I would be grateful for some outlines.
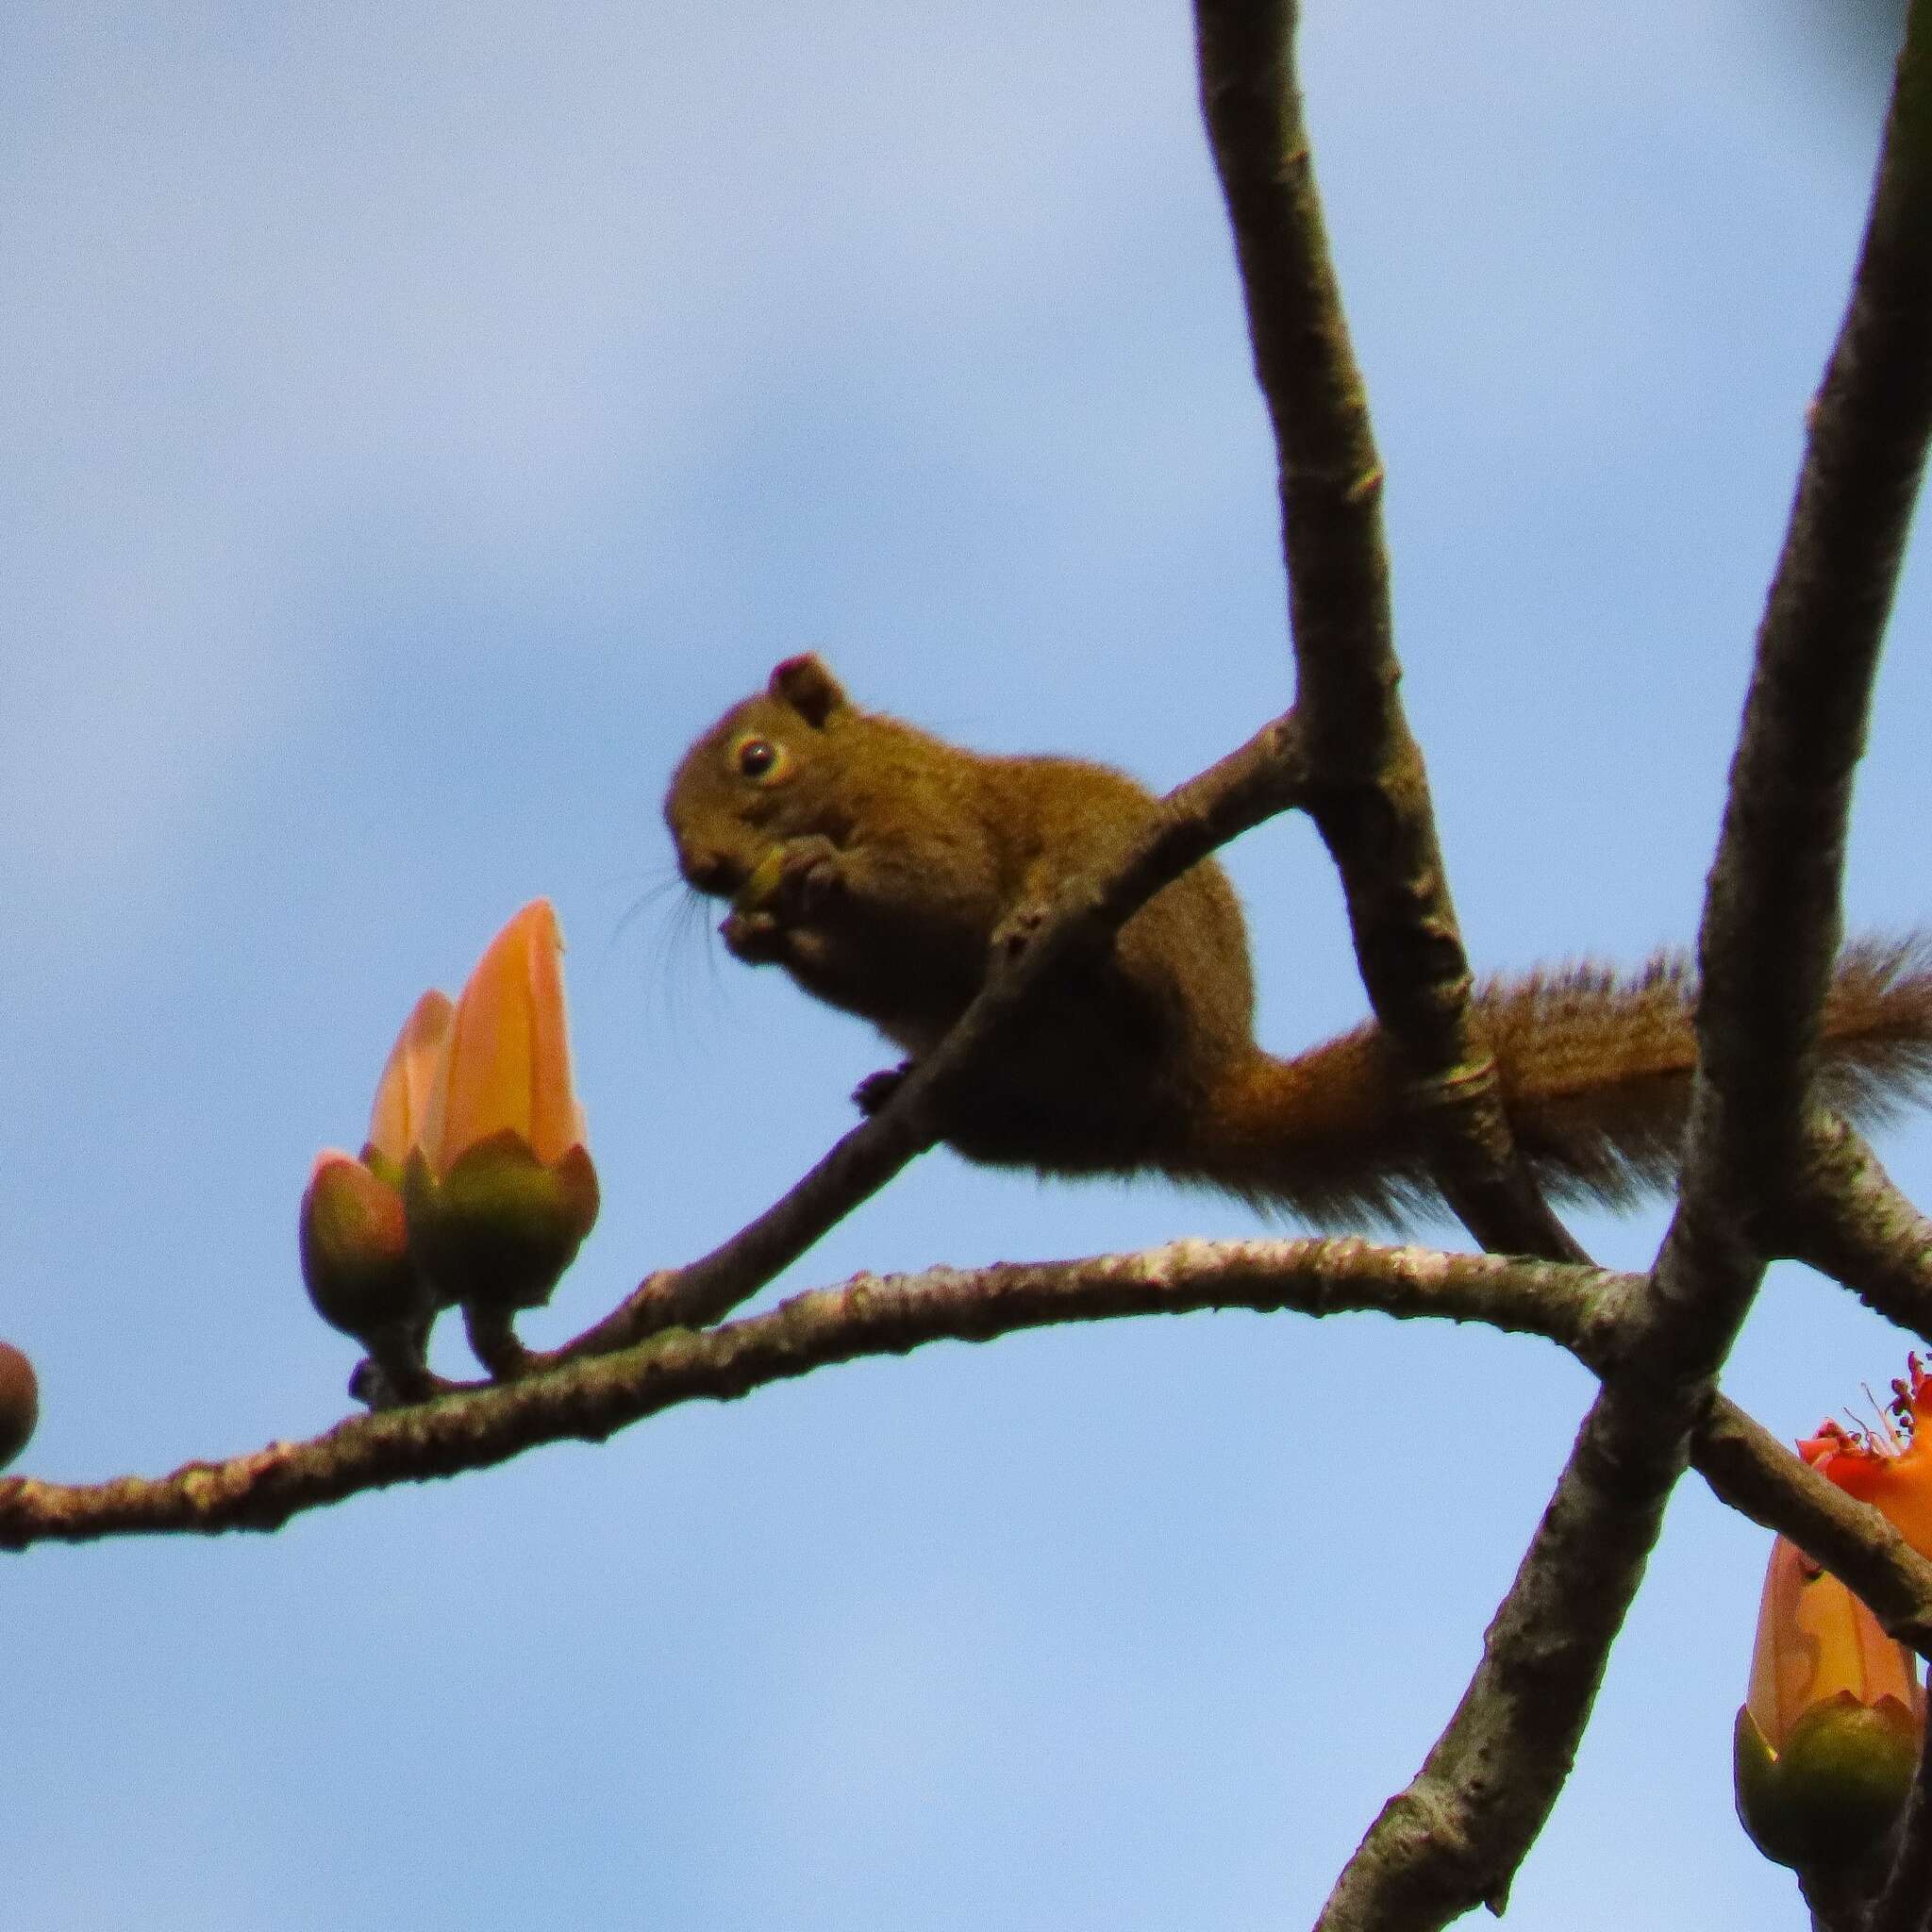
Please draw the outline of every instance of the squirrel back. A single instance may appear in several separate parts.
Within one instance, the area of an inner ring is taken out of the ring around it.
[[[670,786],[665,810],[687,882],[733,905],[721,929],[732,953],[749,962],[780,964],[808,993],[865,1018],[913,1058],[932,1049],[979,990],[998,948],[1019,942],[1070,877],[1105,864],[1156,803],[1144,787],[1112,769],[1074,758],[982,755],[855,706],[816,656],[780,662],[766,689],[735,707],[690,748]],[[941,1100],[944,1138],[968,1159],[1064,1174],[1163,1172],[1328,1227],[1402,1226],[1441,1203],[1428,1173],[1424,1135],[1386,1038],[1373,1023],[1288,1059],[1267,1054],[1253,1040],[1253,990],[1245,924],[1226,875],[1209,859],[1160,891],[1124,925],[1108,956],[1041,993],[1008,1050]],[[1687,957],[1665,953],[1630,976],[1588,965],[1489,980],[1474,992],[1516,1141],[1553,1197],[1623,1205],[1674,1177],[1689,1104],[1695,981]],[[1841,956],[1824,1016],[1818,1078],[1820,1102],[1868,1124],[1919,1096],[1932,1074],[1932,952],[1917,938],[1853,943]],[[875,1106],[891,1083],[875,1077],[857,1096]]]

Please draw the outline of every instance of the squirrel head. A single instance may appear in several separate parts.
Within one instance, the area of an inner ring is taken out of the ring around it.
[[[765,858],[786,841],[816,832],[841,842],[851,829],[837,780],[841,732],[862,718],[824,662],[813,653],[785,658],[775,666],[764,690],[734,706],[690,748],[674,775],[663,806],[683,876],[699,892],[732,898],[745,887]]]

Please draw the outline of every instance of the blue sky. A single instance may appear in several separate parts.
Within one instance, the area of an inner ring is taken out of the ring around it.
[[[294,1268],[293,1209],[314,1149],[359,1137],[376,1068],[419,991],[450,987],[510,910],[546,892],[565,921],[577,1058],[607,1207],[537,1341],[581,1326],[647,1269],[705,1250],[783,1190],[850,1121],[844,1093],[889,1054],[673,919],[658,797],[681,745],[785,653],[823,649],[858,698],[986,746],[1080,751],[1171,785],[1244,737],[1289,694],[1269,453],[1176,6],[750,7],[146,7],[104,3],[0,18],[0,1328],[40,1365],[45,1420],[24,1467],[78,1480],[235,1451],[335,1421],[354,1351],[309,1314]],[[1307,1922],[1357,1835],[1447,1717],[1590,1393],[1586,1375],[1544,1346],[1474,1332],[1224,1316],[1071,1331],[858,1366],[454,1483],[357,1500],[265,1538],[36,1550],[3,1572],[15,1666],[0,1704],[9,1907],[36,1930],[503,1924],[1241,1928]],[[1869,70],[1827,57],[1793,8],[1649,0],[1609,14],[1399,0],[1311,8],[1307,87],[1340,264],[1386,453],[1399,635],[1467,940],[1483,966],[1642,952],[1692,931],[1757,615],[1861,218],[1878,112]],[[1513,1922],[1533,1928],[1801,1923],[1795,1894],[1736,1829],[1727,1781],[1765,1540],[1685,1485],[1563,1806],[1519,1879]],[[874,1269],[1091,1252],[1257,1224],[1217,1198],[974,1173],[935,1153],[833,1235],[774,1292]],[[1229,855],[1254,923],[1266,1041],[1287,1050],[1360,1012],[1334,883],[1306,826],[1284,824]],[[1864,774],[1848,891],[1855,924],[1924,923],[1922,744],[1932,586],[1910,571]],[[1897,1372],[1905,1344],[1817,1280],[1774,1275],[1726,1387],[1786,1435]],[[1604,1260],[1641,1265],[1657,1213],[1578,1229]],[[1932,1193],[1932,1136],[1917,1126],[1883,1149],[1908,1191]]]

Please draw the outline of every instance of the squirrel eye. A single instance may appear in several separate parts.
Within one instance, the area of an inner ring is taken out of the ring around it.
[[[772,740],[754,734],[738,741],[731,754],[734,766],[741,774],[757,781],[770,782],[782,774],[789,762],[783,748]]]

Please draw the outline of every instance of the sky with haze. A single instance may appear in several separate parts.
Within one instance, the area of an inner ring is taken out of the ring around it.
[[[22,4],[0,16],[0,1326],[40,1367],[44,1420],[22,1469],[90,1481],[314,1433],[341,1417],[355,1348],[313,1318],[295,1270],[294,1208],[315,1150],[360,1141],[375,1071],[421,990],[457,987],[490,934],[534,895],[558,905],[604,1217],[531,1341],[574,1332],[651,1269],[704,1252],[784,1191],[851,1122],[851,1086],[893,1057],[859,1025],[728,959],[674,887],[658,797],[683,744],[788,653],[822,650],[858,700],[988,748],[1081,752],[1172,786],[1282,710],[1291,692],[1271,458],[1177,4],[768,6]],[[34,1932],[508,1925],[1233,1932],[1309,1923],[1343,1858],[1452,1711],[1592,1388],[1545,1343],[1415,1324],[1227,1315],[1074,1328],[845,1368],[455,1481],[360,1497],[261,1536],[42,1548],[0,1563],[12,1666],[0,1691],[8,1922]],[[1479,967],[1643,954],[1693,933],[1757,621],[1869,193],[1881,69],[1823,43],[1797,0],[1641,0],[1618,9],[1339,0],[1307,9],[1306,91],[1339,267],[1386,459],[1398,639],[1464,932]],[[1563,1802],[1516,1885],[1510,1924],[1570,1932],[1803,1923],[1795,1893],[1732,1820],[1728,1766],[1767,1541],[1686,1481]],[[760,1297],[877,1271],[1092,1253],[1265,1225],[1216,1196],[977,1172],[932,1153]],[[1854,927],[1932,925],[1924,751],[1932,585],[1908,567],[1860,791],[1846,896]],[[1361,1013],[1335,879],[1305,824],[1277,823],[1226,855],[1252,918],[1266,1043],[1289,1051]],[[1816,1278],[1775,1272],[1726,1375],[1726,1391],[1786,1437],[1902,1371],[1905,1341]],[[1659,1212],[1576,1223],[1606,1263],[1644,1266],[1663,1226]],[[1932,1199],[1932,1134],[1920,1123],[1879,1143],[1907,1191]]]

